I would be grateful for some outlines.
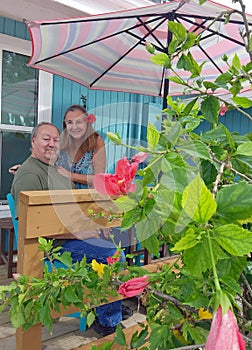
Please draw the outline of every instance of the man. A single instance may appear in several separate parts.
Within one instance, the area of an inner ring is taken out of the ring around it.
[[[11,192],[15,200],[16,206],[16,215],[18,215],[17,205],[20,191],[44,190],[50,190],[69,189],[74,188],[74,184],[67,178],[58,173],[55,165],[60,151],[60,132],[57,127],[50,123],[44,122],[34,127],[31,136],[31,146],[32,150],[31,154],[20,167],[15,174],[11,189]],[[80,261],[86,254],[87,262],[91,262],[94,259],[101,263],[106,263],[106,258],[113,255],[116,251],[115,246],[109,241],[98,238],[98,230],[90,230],[83,232],[78,232],[78,240],[73,233],[57,236],[61,246],[62,246],[62,252],[67,251],[71,252],[73,262]],[[102,335],[106,335],[114,332],[117,324],[121,322],[122,318],[122,303],[119,301],[99,307],[97,309],[97,320],[94,326],[95,330]]]

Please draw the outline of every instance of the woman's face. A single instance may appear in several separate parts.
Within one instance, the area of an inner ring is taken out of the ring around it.
[[[79,110],[74,110],[76,111],[72,111],[68,112],[65,118],[65,122],[68,133],[73,139],[80,139],[83,137],[87,130],[87,123],[84,119],[86,115],[81,111]]]

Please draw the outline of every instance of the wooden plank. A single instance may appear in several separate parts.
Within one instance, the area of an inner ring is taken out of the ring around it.
[[[22,231],[26,238],[32,238],[40,236],[54,236],[61,234],[72,232],[82,232],[86,230],[99,229],[106,227],[115,227],[120,226],[121,220],[117,219],[110,222],[106,219],[101,218],[95,219],[88,213],[91,209],[95,214],[104,213],[109,215],[111,208],[115,214],[118,210],[109,197],[102,196],[91,190],[74,190],[70,191],[28,191],[20,193],[19,213],[20,218],[19,229],[20,232],[20,225],[25,225],[25,229]]]
[[[92,346],[96,346],[97,347],[102,346],[102,344],[106,342],[110,342],[114,340],[115,334],[115,333],[112,334],[107,336],[91,342],[77,348],[71,350],[91,350]],[[129,343],[133,333],[141,331],[143,328],[138,324],[131,326],[124,329],[123,330],[123,334],[124,332],[126,338],[126,342]],[[111,349],[118,350],[125,350],[125,347],[117,344],[114,344]],[[143,325],[145,325],[147,324],[146,320],[144,323],[143,321]],[[148,345],[148,343],[144,345],[144,346]],[[139,349],[143,348],[141,347],[137,348]]]

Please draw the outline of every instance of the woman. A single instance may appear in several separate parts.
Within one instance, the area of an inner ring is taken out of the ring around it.
[[[93,181],[93,175],[97,173],[104,173],[106,168],[106,154],[104,142],[97,132],[93,129],[92,124],[95,120],[94,115],[88,115],[84,107],[77,105],[71,105],[66,111],[63,120],[63,131],[61,137],[61,151],[57,162],[58,168],[58,172],[62,175],[72,180],[75,184],[76,188],[83,188],[92,187]]]

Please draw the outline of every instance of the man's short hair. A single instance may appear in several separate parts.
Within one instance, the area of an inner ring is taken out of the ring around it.
[[[36,125],[33,129],[31,133],[31,139],[37,136],[38,130],[41,126],[46,125],[52,126],[56,128],[60,136],[60,131],[57,126],[56,126],[53,124],[49,122],[40,122],[40,123]]]

